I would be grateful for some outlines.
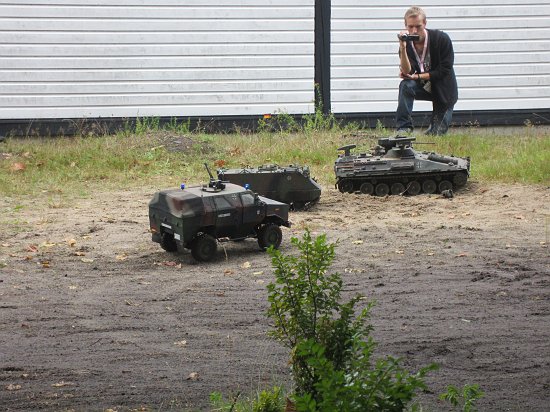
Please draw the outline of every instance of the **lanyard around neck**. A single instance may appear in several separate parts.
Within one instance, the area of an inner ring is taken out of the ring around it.
[[[428,45],[428,32],[429,31],[425,30],[425,37],[424,46],[421,59],[416,50],[416,48],[413,43],[412,46],[415,56],[420,68],[420,72],[422,73],[425,71],[424,64],[425,58],[427,53]]]

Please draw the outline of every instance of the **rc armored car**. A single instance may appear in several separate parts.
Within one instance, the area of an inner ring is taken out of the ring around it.
[[[310,207],[318,201],[321,195],[321,187],[310,175],[310,169],[306,166],[291,165],[283,167],[276,165],[263,165],[256,168],[226,169],[218,169],[217,172],[219,179],[243,186],[247,185],[252,190],[257,193],[272,199],[289,204],[294,209],[298,210]]]
[[[343,193],[353,193],[358,191],[365,194],[384,196],[389,194],[396,195],[416,195],[422,193],[448,192],[465,185],[469,176],[470,168],[470,159],[443,155],[432,152],[418,152],[413,149],[412,144],[416,139],[415,137],[391,137],[380,139],[370,154],[350,154],[356,145],[348,145],[337,149],[344,151],[335,162],[334,169],[336,177],[336,187]]]
[[[291,227],[288,219],[289,205],[259,195],[240,186],[214,179],[210,173],[210,184],[186,188],[165,190],[157,192],[149,204],[149,218],[153,241],[158,243],[165,251],[176,252],[180,248],[190,249],[193,257],[199,261],[210,261],[216,256],[218,241],[231,240],[236,241],[248,238],[256,238],[261,249],[266,250],[270,245],[278,249],[282,240],[281,226]]]

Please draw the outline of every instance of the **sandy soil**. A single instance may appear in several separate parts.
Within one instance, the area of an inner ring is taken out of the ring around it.
[[[249,393],[274,383],[290,383],[286,350],[266,337],[266,285],[273,279],[270,261],[253,240],[224,244],[214,262],[197,265],[188,253],[171,255],[150,241],[146,205],[155,189],[95,194],[72,205],[52,200],[47,207],[38,207],[33,200],[0,199],[0,409],[5,410],[207,410],[210,392]],[[348,297],[359,292],[378,302],[371,315],[375,339],[379,341],[378,353],[406,357],[405,365],[412,370],[435,361],[442,367],[428,378],[433,392],[421,397],[426,410],[447,410],[436,398],[448,384],[479,383],[487,396],[478,404],[483,411],[547,411],[550,404],[550,188],[502,185],[487,186],[472,182],[452,199],[430,196],[377,198],[361,195],[342,194],[325,187],[320,203],[307,212],[292,213],[293,229],[285,229],[282,250],[290,252],[290,236],[300,236],[306,226],[315,233],[326,232],[330,241],[339,241],[334,269],[343,275]]]

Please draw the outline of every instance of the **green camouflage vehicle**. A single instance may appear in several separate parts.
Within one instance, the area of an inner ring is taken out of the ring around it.
[[[193,257],[199,261],[210,261],[216,256],[218,241],[232,240],[236,241],[248,238],[256,238],[261,249],[265,250],[270,246],[279,247],[282,240],[281,226],[291,227],[288,219],[289,205],[264,197],[237,185],[216,180],[211,175],[210,184],[186,188],[165,190],[157,192],[149,203],[149,218],[153,241],[159,243],[162,248],[169,252],[176,252],[180,248],[190,249]]]
[[[321,187],[310,175],[310,171],[309,167],[296,165],[282,166],[271,164],[266,165],[262,165],[257,168],[223,169],[217,169],[218,178],[243,186],[247,187],[259,194],[275,200],[289,204],[293,210],[307,209],[319,201],[321,194]]]
[[[378,145],[373,148],[371,153],[352,154],[351,152],[356,146],[352,144],[337,149],[344,151],[335,162],[334,169],[336,177],[336,187],[343,193],[350,193],[359,192],[370,195],[385,196],[389,194],[396,195],[417,195],[421,193],[431,194],[437,192],[444,194],[448,193],[452,195],[452,191],[465,185],[470,174],[470,158],[448,156],[426,151],[418,152],[411,147],[415,137],[399,137],[379,138]]]

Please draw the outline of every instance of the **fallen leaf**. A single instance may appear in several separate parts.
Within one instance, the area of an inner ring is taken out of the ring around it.
[[[251,267],[251,263],[247,261],[248,262],[244,262],[241,266],[241,268],[246,269]]]
[[[71,382],[70,382],[61,381],[57,383],[50,385],[53,387],[60,387],[71,386],[75,384]]]
[[[19,390],[21,389],[21,385],[15,384],[10,384],[6,386],[5,389],[9,391],[14,391]]]
[[[224,297],[225,296],[225,292],[218,292],[217,294],[216,292],[216,296],[220,297]]]
[[[197,372],[194,372],[190,373],[186,380],[191,380],[195,381],[199,379],[199,374]]]
[[[182,341],[174,342],[175,347],[176,346],[178,346],[183,347],[187,345],[187,341],[185,340],[180,340]]]
[[[50,248],[56,246],[56,243],[48,242],[44,242],[39,245],[41,247]]]
[[[31,252],[37,252],[38,250],[38,246],[33,244],[26,246],[26,251]]]
[[[464,322],[469,323],[471,323],[471,320],[466,319],[462,318],[461,320]]]
[[[40,261],[39,264],[41,264],[43,268],[48,268],[52,267],[50,265],[50,261]]]
[[[173,261],[164,261],[166,262],[162,262],[162,265],[170,267],[174,267],[178,265],[178,263]]]
[[[456,257],[464,257],[469,256],[465,253],[461,253],[455,256]]]
[[[219,168],[223,168],[226,164],[227,162],[226,161],[222,159],[219,159],[214,162],[214,164]]]
[[[450,219],[455,219],[456,216],[453,214],[447,216],[449,220]]]
[[[395,250],[395,253],[398,254],[404,254],[404,251],[402,250]]]
[[[1,246],[4,247],[9,247],[12,246],[8,243],[2,243]]]
[[[74,255],[77,256],[85,256],[85,252],[80,251],[76,251],[75,253],[74,251]]]
[[[94,262],[94,259],[88,258],[81,258],[81,261],[85,263],[90,263]]]
[[[11,171],[16,172],[25,170],[26,167],[24,163],[18,162],[16,162],[12,164],[10,168]]]
[[[259,276],[263,274],[265,272],[261,271],[256,271],[258,272],[253,272],[254,277],[255,276]]]
[[[519,220],[523,220],[526,218],[522,215],[517,215],[515,216],[514,217],[514,218]]]
[[[235,273],[233,270],[227,269],[225,270],[224,271],[224,275],[231,275]]]
[[[131,306],[138,306],[141,304],[135,303],[134,302],[130,300],[127,300],[125,301],[126,305]]]
[[[77,286],[71,285],[68,287],[70,290],[76,290],[77,288]]]
[[[363,240],[356,240],[352,242],[353,244],[358,245],[363,244]]]
[[[129,256],[125,253],[121,253],[123,254],[116,255],[116,259],[120,261],[123,261],[127,259],[128,257]]]
[[[75,239],[68,239],[67,242],[68,246],[73,247],[75,246],[77,242],[76,241]]]

